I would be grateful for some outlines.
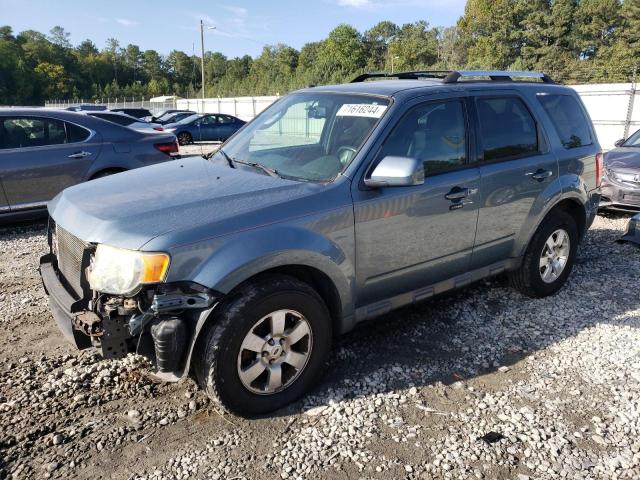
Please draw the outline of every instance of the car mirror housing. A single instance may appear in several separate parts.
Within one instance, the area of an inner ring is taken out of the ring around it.
[[[620,147],[624,144],[626,140],[623,138],[618,140],[614,143],[615,147]]]
[[[399,156],[385,156],[374,169],[369,178],[364,181],[365,185],[372,188],[409,186],[422,185],[425,177],[423,163],[415,158]]]

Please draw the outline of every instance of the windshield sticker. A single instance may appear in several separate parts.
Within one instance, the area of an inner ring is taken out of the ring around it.
[[[385,105],[363,104],[344,104],[338,111],[336,115],[339,116],[353,116],[375,118],[380,118],[386,110],[387,106]]]

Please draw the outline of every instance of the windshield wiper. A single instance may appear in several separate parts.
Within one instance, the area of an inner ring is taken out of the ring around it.
[[[211,152],[203,155],[202,156],[205,160],[209,160],[217,153],[221,153],[223,157],[224,157],[228,164],[230,168],[236,168],[232,160],[225,151],[220,148],[220,149]]]
[[[274,177],[282,178],[278,171],[274,169],[261,164],[256,162],[249,162],[236,159],[232,159],[232,162],[253,167],[261,170],[271,176]]]

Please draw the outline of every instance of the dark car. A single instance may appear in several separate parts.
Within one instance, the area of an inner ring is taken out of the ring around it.
[[[213,401],[243,415],[256,415],[280,408],[309,390],[323,371],[335,336],[377,316],[504,272],[517,290],[531,297],[545,297],[558,292],[569,279],[580,243],[597,214],[602,157],[594,129],[577,93],[538,72],[406,72],[388,80],[364,81],[381,75],[360,76],[354,83],[303,89],[276,101],[210,156],[189,158],[126,173],[67,189],[50,203],[50,250],[39,262],[54,318],[67,338],[79,348],[98,347],[108,359],[138,352],[152,360],[157,377],[174,382],[192,373]]]
[[[185,145],[200,141],[225,141],[247,123],[231,115],[221,114],[205,114],[203,115],[193,115],[182,120],[176,123],[171,123],[164,125],[165,131],[170,132],[175,134],[180,145]]]
[[[174,112],[168,113],[162,116],[155,120],[155,122],[161,125],[166,125],[172,123],[176,123],[196,114],[196,112],[190,111],[184,111],[182,112]]]
[[[80,105],[73,106],[66,108],[66,110],[71,111],[106,111],[107,109],[108,108],[104,105],[92,104],[84,104]]]
[[[151,121],[157,121],[157,120],[162,118],[166,118],[166,116],[174,113],[186,111],[187,110],[177,109],[165,109],[154,114],[152,117]],[[197,112],[191,112],[195,114]]]
[[[110,111],[124,113],[139,119],[143,119],[152,116],[151,112],[147,109],[143,108],[114,108]]]
[[[626,140],[622,139],[616,142],[616,148],[606,153],[604,157],[604,166],[605,170],[601,190],[602,195],[600,209],[634,212],[640,211],[640,129]]]
[[[174,135],[164,133],[144,134],[82,113],[47,109],[26,109],[8,108],[0,110],[0,214],[3,219],[33,215],[45,211],[46,203],[65,188],[88,180],[169,160],[179,150]]]

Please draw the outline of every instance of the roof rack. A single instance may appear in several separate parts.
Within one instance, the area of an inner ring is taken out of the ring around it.
[[[487,77],[492,81],[512,81],[515,79],[528,79],[539,80],[545,83],[555,83],[549,76],[544,73],[538,72],[514,71],[488,70],[460,70],[458,71],[423,71],[403,72],[392,74],[384,72],[375,72],[362,74],[352,80],[351,83],[362,82],[374,78],[420,79],[440,79],[445,84],[456,83],[461,79],[465,79],[481,77]]]

